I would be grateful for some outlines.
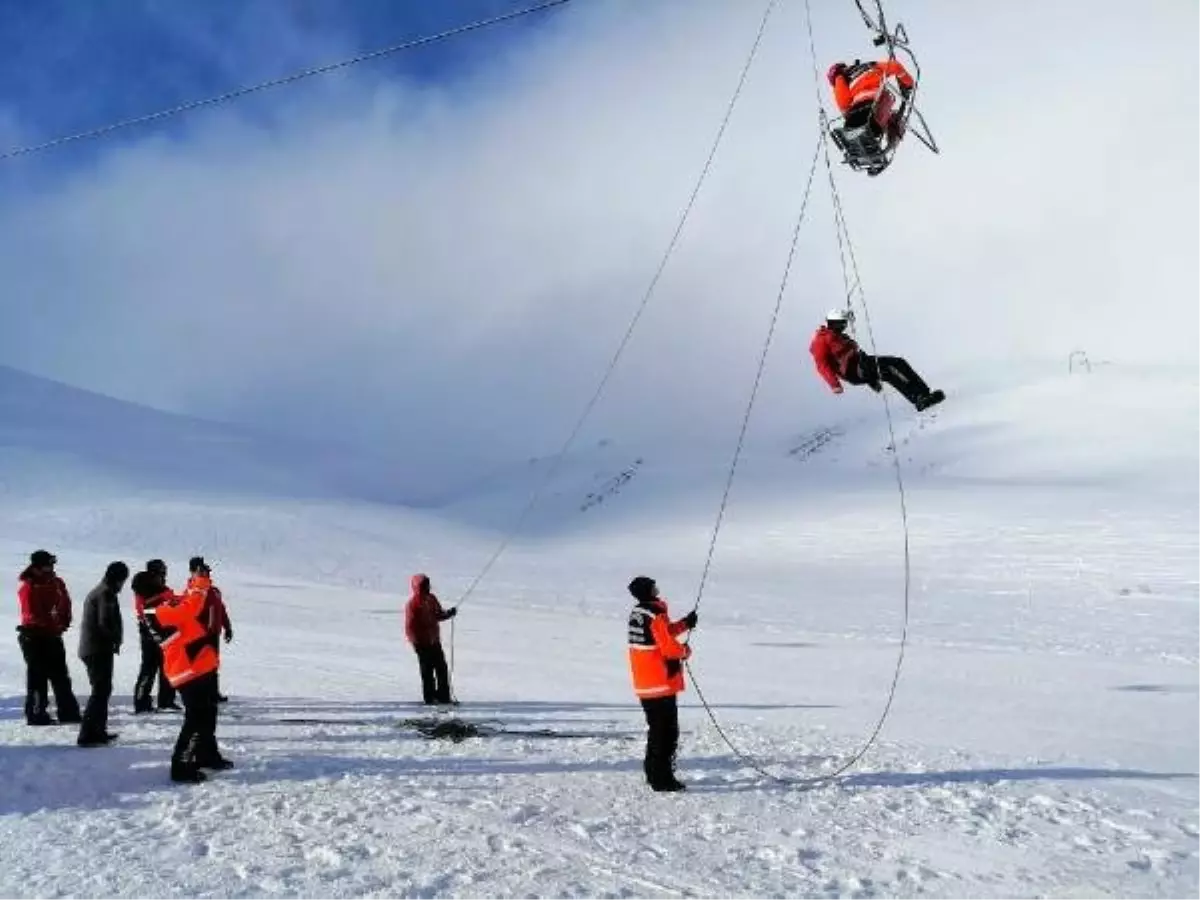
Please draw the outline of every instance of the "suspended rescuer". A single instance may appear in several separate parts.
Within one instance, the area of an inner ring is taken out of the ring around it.
[[[671,792],[684,790],[686,786],[675,777],[674,767],[679,735],[677,695],[685,689],[683,663],[691,654],[690,647],[678,641],[677,636],[696,627],[698,616],[695,609],[682,619],[672,622],[669,617],[667,602],[660,596],[656,581],[640,575],[630,582],[627,588],[636,601],[628,620],[628,655],[634,691],[642,704],[648,728],[644,765],[645,780],[655,792]]]
[[[453,618],[457,613],[457,608],[443,609],[436,595],[431,592],[429,576],[423,574],[414,574],[411,579],[411,596],[405,607],[405,633],[417,656],[422,684],[423,702],[428,705],[439,704],[448,704],[452,702],[448,668],[440,637],[440,622]]]
[[[891,356],[873,356],[862,351],[856,342],[845,332],[854,315],[852,310],[836,309],[828,312],[825,324],[818,328],[810,344],[810,350],[819,373],[836,395],[843,393],[842,381],[855,385],[869,385],[876,393],[882,390],[881,382],[886,382],[895,389],[920,412],[943,401],[946,395],[940,390],[932,391],[904,358]]]
[[[141,663],[134,691],[134,713],[150,713],[156,708],[152,696],[156,677],[158,681],[157,706],[159,710],[180,710],[176,700],[176,692],[165,674],[162,649],[153,631],[152,620],[147,618],[146,611],[175,598],[174,592],[166,585],[168,570],[164,560],[154,559],[147,562],[144,570],[134,575],[131,586],[134,596],[134,609],[138,627],[140,641]]]
[[[904,109],[894,110],[894,96],[883,88],[888,76],[897,78],[903,100],[908,100],[915,86],[915,81],[903,64],[893,58],[876,62],[856,60],[851,65],[839,61],[829,68],[827,76],[836,104],[843,115],[846,126],[854,129],[870,122],[876,137],[887,136],[890,145],[899,141],[903,135]]]
[[[101,582],[88,593],[83,604],[80,625],[79,655],[86,667],[91,688],[91,693],[83,713],[83,718],[77,742],[80,747],[93,747],[106,746],[118,736],[107,731],[108,706],[112,691],[114,657],[119,654],[123,638],[123,627],[118,596],[129,577],[129,567],[123,562],[117,561],[109,564]]]
[[[233,638],[233,631],[231,623],[221,590],[215,584],[210,587],[210,602],[214,605],[213,618],[219,631],[223,633],[225,643],[231,642]],[[195,574],[202,569],[208,569],[211,577],[211,569],[206,563],[203,557],[193,557],[189,562],[189,573]],[[220,693],[219,686],[219,668],[218,668],[215,687],[217,703],[227,702],[228,698]],[[220,653],[220,641],[216,640],[213,645],[219,657]]]
[[[179,692],[184,704],[184,720],[172,755],[170,775],[173,781],[195,783],[204,781],[206,777],[201,769],[226,769],[233,765],[219,753],[216,737],[217,715],[216,680],[219,658],[216,648],[219,629],[211,596],[212,583],[208,567],[201,564],[189,580],[182,596],[146,609],[146,615],[161,643],[166,674],[170,682]]]
[[[27,668],[25,712],[27,724],[37,726],[56,724],[48,712],[48,684],[53,687],[59,723],[81,723],[80,707],[73,691],[66,660],[66,653],[62,635],[70,627],[72,615],[70,597],[65,584],[55,571],[57,558],[47,550],[39,550],[31,554],[29,566],[21,573],[18,594],[19,615],[18,640]]]

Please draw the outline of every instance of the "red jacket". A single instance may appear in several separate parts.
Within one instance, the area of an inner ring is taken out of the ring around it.
[[[444,611],[436,595],[428,590],[429,580],[424,574],[412,575],[411,584],[412,595],[405,608],[405,633],[409,642],[415,646],[440,644],[440,622],[450,616]]]
[[[18,592],[20,627],[52,635],[61,635],[70,627],[72,619],[71,600],[64,581],[56,575],[43,573],[30,567],[20,575],[21,582]]]
[[[214,585],[209,588],[209,601],[212,605],[210,625],[214,634],[220,634],[222,631],[229,635],[232,631],[231,622],[220,589]]]
[[[860,352],[857,343],[851,338],[822,325],[814,335],[809,348],[821,377],[837,392],[841,387],[839,376],[845,377],[850,365]]]

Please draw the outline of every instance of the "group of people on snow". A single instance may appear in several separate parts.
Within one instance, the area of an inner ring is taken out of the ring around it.
[[[233,640],[233,630],[221,591],[213,584],[211,568],[199,555],[189,561],[189,578],[184,592],[177,594],[167,586],[167,565],[161,560],[152,560],[132,578],[133,608],[140,636],[141,663],[134,691],[134,714],[180,709],[175,695],[183,700],[183,723],[171,757],[171,779],[182,782],[204,781],[203,769],[225,769],[233,764],[218,751],[216,736],[218,703],[226,699],[219,691],[220,642]],[[64,639],[73,622],[72,601],[64,580],[56,573],[57,557],[46,550],[37,550],[20,576],[18,640],[26,665],[25,719],[28,725],[79,724],[78,746],[99,747],[110,745],[118,736],[107,730],[115,660],[124,643],[125,632],[119,597],[130,577],[129,565],[119,560],[109,564],[99,583],[86,595],[80,616],[78,654],[85,665],[92,693],[82,713],[73,690]],[[53,690],[57,720],[49,714],[49,692]],[[156,678],[158,682],[157,707],[152,698]]]

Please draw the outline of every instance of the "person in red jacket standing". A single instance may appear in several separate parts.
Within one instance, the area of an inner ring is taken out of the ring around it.
[[[932,391],[904,358],[891,356],[874,356],[864,353],[856,342],[845,333],[849,323],[853,321],[853,311],[836,309],[828,312],[825,324],[818,328],[810,344],[810,350],[818,371],[836,395],[843,392],[841,381],[854,385],[869,385],[876,393],[882,390],[882,381],[892,386],[920,411],[942,402],[946,397],[941,390]]]
[[[440,639],[440,622],[453,618],[457,613],[457,608],[443,609],[436,595],[431,592],[429,577],[424,574],[414,574],[411,579],[411,596],[405,608],[405,633],[418,658],[424,703],[428,705],[439,704],[448,704],[452,702],[448,668]]]
[[[65,583],[55,572],[57,557],[45,550],[38,550],[31,555],[29,566],[21,573],[18,594],[19,614],[18,639],[27,667],[25,713],[27,724],[38,726],[55,724],[48,712],[48,683],[53,688],[59,723],[80,723],[82,718],[78,702],[73,690],[69,673],[63,636],[71,624],[71,601]]]

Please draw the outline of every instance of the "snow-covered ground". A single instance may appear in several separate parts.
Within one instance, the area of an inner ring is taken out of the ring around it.
[[[541,469],[533,463],[434,510],[366,504],[358,487],[385,481],[363,469],[353,491],[288,492],[308,469],[278,464],[268,491],[235,493],[264,455],[239,466],[227,443],[222,490],[205,490],[184,464],[139,483],[138,448],[119,461],[72,442],[69,421],[53,458],[32,412],[0,422],[6,491],[0,495],[0,565],[14,575],[37,545],[52,548],[78,602],[111,558],[167,557],[175,585],[190,554],[215,558],[238,638],[223,655],[223,686],[231,695],[218,735],[238,767],[194,788],[169,784],[167,766],[177,715],[129,716],[137,645],[118,657],[113,748],[78,750],[72,728],[26,729],[21,718],[23,671],[14,640],[0,658],[0,894],[18,896],[1194,896],[1200,886],[1198,796],[1198,388],[1194,371],[1131,371],[1115,367],[958,389],[937,412],[919,417],[893,404],[910,514],[912,571],[910,639],[897,697],[878,743],[835,785],[808,783],[860,748],[882,711],[898,653],[904,585],[898,507],[878,402],[865,391],[830,400],[828,420],[785,435],[753,435],[700,609],[693,671],[729,737],[787,785],[763,778],[725,746],[690,688],[684,699],[680,770],[690,792],[655,796],[640,781],[643,723],[628,686],[623,640],[629,578],[651,573],[681,615],[693,602],[728,449],[586,447],[572,457],[519,540],[465,605],[455,627],[457,715],[500,731],[456,744],[423,738],[408,720],[425,715],[399,615],[410,573],[427,570],[444,600],[453,603],[494,548],[497,535],[471,526],[515,515]],[[11,634],[16,603],[0,604],[0,627]],[[72,660],[78,693],[87,695],[82,666]]]

